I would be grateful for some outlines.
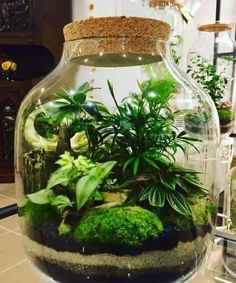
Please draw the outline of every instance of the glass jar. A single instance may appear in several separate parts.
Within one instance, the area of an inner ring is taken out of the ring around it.
[[[186,9],[183,4],[176,0],[148,0],[148,4],[150,8],[148,14],[149,17],[159,20],[167,22],[171,27],[171,31],[170,42],[173,60],[180,66],[183,64],[183,55],[184,57],[183,50],[183,38],[184,30],[189,22],[192,18],[190,14]]]
[[[234,80],[235,74],[235,44],[229,35],[232,29],[231,25],[222,23],[214,23],[216,24],[211,24],[199,26],[199,37],[193,44],[189,51],[188,60],[188,72],[205,90],[211,97],[216,105],[220,121],[221,133],[223,136],[227,136],[232,133],[235,115],[233,106],[235,101],[235,84]]]
[[[214,224],[216,202],[215,195],[217,152],[219,141],[219,123],[214,105],[207,95],[186,77],[171,63],[168,42],[170,28],[168,24],[157,20],[131,17],[112,17],[108,18],[92,18],[67,25],[64,30],[66,40],[60,65],[27,95],[18,113],[16,136],[16,179],[19,213],[26,251],[32,262],[46,277],[61,283],[96,282],[147,282],[183,282],[197,271],[205,256]],[[191,123],[197,132],[187,130],[187,123]],[[162,69],[162,77],[156,78],[155,72]]]

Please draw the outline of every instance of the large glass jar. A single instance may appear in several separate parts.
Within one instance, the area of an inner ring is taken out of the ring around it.
[[[168,45],[169,25],[158,20],[130,17],[112,17],[108,18],[93,18],[67,25],[64,30],[66,42],[60,64],[49,76],[32,89],[23,102],[18,115],[16,137],[16,183],[18,194],[19,213],[26,251],[32,262],[49,281],[50,277],[59,283],[102,282],[141,282],[150,283],[183,282],[197,271],[206,253],[215,216],[215,192],[217,153],[219,138],[219,123],[214,105],[208,96],[185,76],[171,63]],[[157,78],[154,74],[161,69],[162,76]]]
[[[199,26],[199,36],[190,49],[188,56],[188,72],[205,90],[212,98],[217,108],[220,121],[221,131],[222,136],[228,136],[233,131],[235,113],[233,106],[235,102],[235,46],[236,48],[235,42],[231,39],[230,34],[232,29],[231,25],[223,23],[216,23]]]

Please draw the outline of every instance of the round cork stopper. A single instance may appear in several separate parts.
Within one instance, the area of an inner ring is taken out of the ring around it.
[[[118,37],[122,37],[135,38],[139,37],[146,38],[153,38],[167,40],[169,37],[170,31],[170,27],[167,23],[153,19],[144,18],[136,17],[105,17],[103,18],[91,18],[84,20],[75,22],[69,24],[64,27],[64,33],[65,41],[71,41],[79,39],[91,38]]]
[[[159,7],[173,6],[177,4],[176,1],[177,0],[149,0],[149,6],[154,8]]]
[[[232,26],[230,24],[222,23],[215,23],[211,24],[208,24],[202,25],[198,27],[198,30],[204,32],[220,32],[227,31],[232,29]]]

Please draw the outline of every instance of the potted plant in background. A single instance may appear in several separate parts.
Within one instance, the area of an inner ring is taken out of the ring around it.
[[[223,74],[223,72],[218,73],[215,65],[211,64],[205,59],[199,55],[190,60],[187,72],[196,82],[202,86],[205,91],[209,94],[213,101],[217,109],[218,114],[220,122],[221,130],[221,134],[230,133],[232,129],[235,116],[234,111],[232,104],[228,101],[224,101],[225,93],[226,89],[230,87],[230,79]],[[204,112],[202,115],[192,115],[186,117],[185,121],[188,126],[193,123],[192,129],[194,129],[194,124],[197,128],[199,123],[201,125],[207,122],[207,118]]]

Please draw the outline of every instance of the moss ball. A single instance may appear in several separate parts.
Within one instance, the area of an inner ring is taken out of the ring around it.
[[[157,216],[151,212],[140,207],[125,207],[103,208],[97,208],[93,209],[82,218],[77,225],[74,231],[74,235],[75,239],[85,244],[89,244],[94,243],[104,245],[123,245],[133,247],[137,247],[152,239],[156,239],[163,230],[162,224]]]

